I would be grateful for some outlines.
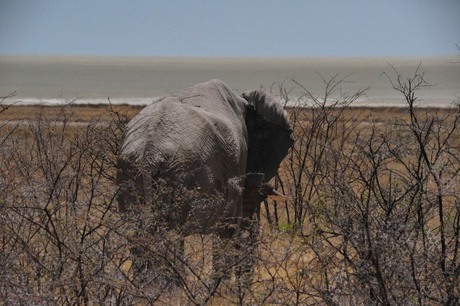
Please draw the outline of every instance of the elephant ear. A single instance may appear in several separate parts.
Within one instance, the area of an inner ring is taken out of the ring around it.
[[[292,135],[292,128],[287,113],[279,101],[264,89],[259,89],[243,93],[243,97],[249,103],[246,107],[245,121],[248,133],[248,148],[247,167],[245,185],[247,187],[259,186],[262,182],[268,182],[275,174],[281,161],[283,160],[293,143]]]
[[[261,116],[266,122],[271,123],[287,130],[293,130],[290,123],[286,112],[279,101],[274,97],[270,93],[264,89],[251,90],[253,91],[244,92],[242,96],[246,99],[260,117]]]

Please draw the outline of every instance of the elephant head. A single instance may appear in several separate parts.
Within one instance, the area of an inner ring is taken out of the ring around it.
[[[268,196],[277,195],[276,191],[272,188],[269,188],[267,182],[274,177],[281,162],[283,160],[293,143],[292,132],[292,128],[287,115],[280,102],[264,89],[260,89],[243,93],[243,97],[247,102],[245,119],[248,135],[248,144],[247,165],[245,185],[245,191],[243,197],[243,217],[251,217],[258,207],[261,201]],[[278,200],[283,198],[278,195]]]
[[[261,181],[266,182],[275,175],[281,161],[283,160],[293,143],[292,133],[292,129],[286,112],[278,101],[264,89],[261,89],[243,93],[243,96],[248,102],[245,119],[248,135],[248,146],[247,173],[259,173],[264,175]]]

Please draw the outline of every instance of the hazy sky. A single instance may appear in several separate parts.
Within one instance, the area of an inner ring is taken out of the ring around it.
[[[357,56],[426,56],[459,54],[455,44],[460,44],[460,0],[268,0],[157,0],[0,0],[0,55],[63,55],[158,56],[304,56],[326,57]]]

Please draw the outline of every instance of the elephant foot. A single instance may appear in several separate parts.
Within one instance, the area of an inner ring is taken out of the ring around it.
[[[159,292],[168,291],[172,291],[181,286],[182,284],[182,277],[178,271],[178,268],[171,269],[172,265],[164,261],[150,260],[140,260],[139,258],[135,258],[132,265],[133,275],[133,282],[137,288],[143,289],[144,288],[150,288]]]
[[[184,252],[184,248],[183,239],[170,240],[164,237],[155,237],[155,243],[150,246],[145,246],[133,248],[131,252],[133,259],[132,269],[134,278],[134,282],[138,288],[151,287],[163,291],[172,291],[179,287],[183,286],[185,279],[185,269],[183,264]]]

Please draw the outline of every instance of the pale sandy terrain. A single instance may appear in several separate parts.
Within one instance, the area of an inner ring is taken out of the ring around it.
[[[16,101],[23,103],[48,103],[53,104],[76,100],[77,103],[107,103],[108,96],[113,103],[148,104],[156,97],[176,92],[190,85],[214,78],[221,79],[238,92],[263,86],[278,89],[279,84],[283,84],[288,90],[298,86],[290,80],[293,78],[314,94],[320,96],[324,90],[324,83],[322,79],[328,80],[334,76],[345,79],[340,88],[341,93],[353,93],[360,89],[368,88],[366,96],[356,102],[354,106],[404,106],[400,95],[393,90],[389,81],[381,72],[386,72],[393,76],[391,65],[402,75],[406,77],[412,76],[420,63],[420,72],[424,72],[427,83],[437,84],[418,93],[422,106],[447,106],[460,95],[460,57],[419,58],[231,58],[98,58],[56,57],[0,57],[0,97],[16,91]]]

